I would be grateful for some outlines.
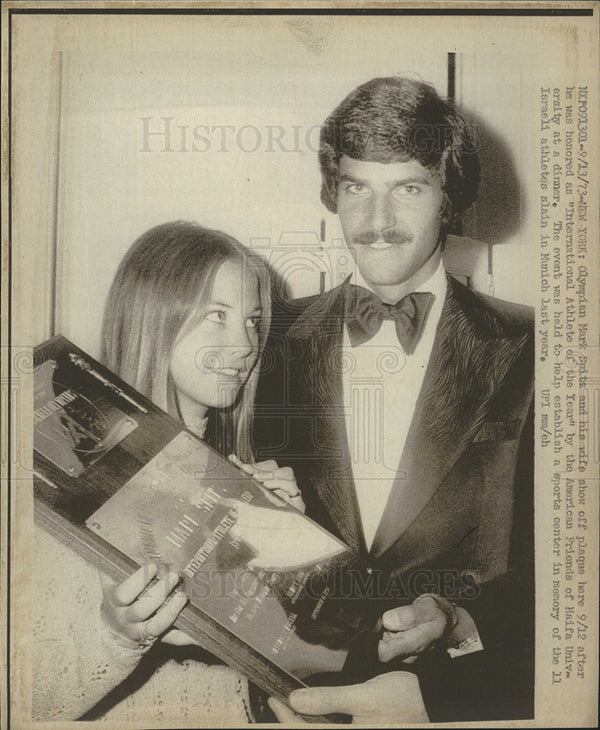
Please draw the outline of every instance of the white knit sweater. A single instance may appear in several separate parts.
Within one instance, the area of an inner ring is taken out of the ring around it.
[[[102,594],[97,570],[42,529],[36,528],[35,585],[37,589],[34,611],[33,639],[34,647],[33,720],[76,719],[89,710],[130,676],[148,650],[121,645],[107,629],[100,615]],[[147,680],[137,682],[130,692],[127,684],[121,686],[129,692],[102,715],[101,719],[111,721],[124,720],[140,726],[156,722],[193,722],[196,727],[234,727],[252,722],[247,679],[225,666],[210,665],[188,658],[181,660],[168,657],[169,649],[165,647],[166,660],[158,659],[156,669],[151,666]],[[161,652],[154,650],[147,660]]]

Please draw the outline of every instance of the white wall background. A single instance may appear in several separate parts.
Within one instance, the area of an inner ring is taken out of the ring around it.
[[[465,235],[475,240],[457,241],[447,249],[448,268],[470,275],[474,287],[489,292],[488,268],[492,266],[495,296],[530,303],[534,294],[521,284],[533,249],[523,238],[518,193],[507,199],[510,181],[519,180],[523,137],[517,133],[522,100],[519,82],[523,58],[498,60],[494,53],[475,53],[415,31],[403,18],[316,18],[198,17],[172,19],[170,36],[161,33],[161,17],[102,17],[57,21],[51,50],[36,82],[47,90],[49,148],[40,151],[47,161],[47,179],[39,181],[47,199],[42,260],[46,273],[53,266],[53,241],[57,285],[54,312],[48,304],[44,323],[35,328],[41,340],[53,328],[96,355],[104,301],[119,260],[136,237],[155,224],[176,219],[193,220],[227,232],[264,253],[286,277],[294,296],[317,292],[323,270],[327,289],[350,273],[337,218],[322,207],[317,154],[319,124],[352,88],[374,76],[413,73],[446,94],[447,52],[458,52],[457,99],[494,139],[489,149],[491,169],[478,206],[465,221]],[[501,147],[506,165],[501,171],[492,156]],[[319,239],[324,224],[325,242]]]

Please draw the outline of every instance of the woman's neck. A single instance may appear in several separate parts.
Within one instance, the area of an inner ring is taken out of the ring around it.
[[[208,408],[189,398],[178,391],[177,396],[178,406],[180,415],[186,427],[197,435],[203,438],[208,418]]]

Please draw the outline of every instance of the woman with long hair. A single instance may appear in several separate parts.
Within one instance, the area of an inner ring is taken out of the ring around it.
[[[262,259],[226,234],[183,221],[158,225],[141,236],[130,249],[121,263],[108,296],[103,325],[101,359],[106,366],[172,416],[183,420],[191,431],[201,431],[208,409],[206,402],[191,406],[189,397],[177,381],[178,377],[196,377],[206,390],[200,396],[211,401],[210,389],[218,390],[224,400],[212,404],[221,427],[215,436],[228,438],[243,462],[251,460],[250,441],[251,416],[258,375],[257,359],[264,346],[270,323],[270,284],[267,269]],[[191,360],[184,359],[182,374],[176,366],[186,344],[192,347]],[[228,382],[226,363],[245,367]],[[236,311],[231,305],[245,305],[253,311]],[[222,302],[222,298],[235,298],[235,303]],[[244,321],[233,319],[243,314],[247,316]]]
[[[103,325],[101,359],[107,367],[226,456],[232,454],[234,462],[300,510],[304,506],[290,468],[279,469],[273,461],[254,464],[251,451],[252,411],[261,354],[268,333],[270,317],[270,281],[264,261],[228,235],[188,222],[173,222],[155,227],[136,240],[121,262],[107,300]],[[61,565],[60,581],[45,567],[38,577],[49,609],[37,618],[34,633],[37,655],[32,715],[38,719],[108,718],[112,720],[191,719],[201,725],[216,721],[225,725],[255,720],[257,715],[246,679],[201,650],[184,633],[170,628],[188,599],[177,587],[181,578],[175,573],[160,574],[157,564],[144,565],[120,585],[101,574],[101,588],[92,576],[95,571],[45,533],[37,536],[37,549],[44,552],[37,565],[46,566],[49,559]],[[57,598],[68,594],[70,598],[63,610],[56,610]]]

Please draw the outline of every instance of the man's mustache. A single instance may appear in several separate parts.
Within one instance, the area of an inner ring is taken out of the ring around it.
[[[369,245],[381,241],[386,243],[397,244],[399,245],[411,242],[413,238],[412,234],[402,231],[394,229],[390,229],[380,232],[372,230],[363,232],[356,235],[353,238],[354,243],[361,245]]]

